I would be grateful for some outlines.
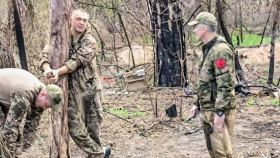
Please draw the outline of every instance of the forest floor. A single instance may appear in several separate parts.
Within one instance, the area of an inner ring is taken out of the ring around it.
[[[200,121],[199,116],[186,123],[183,122],[188,116],[190,110],[195,99],[195,96],[185,94],[183,90],[178,88],[151,88],[126,94],[122,93],[118,94],[104,95],[104,109],[111,112],[118,110],[128,111],[124,114],[119,115],[122,119],[110,113],[104,112],[104,120],[102,124],[102,133],[101,137],[103,145],[112,147],[112,153],[111,158],[209,158]],[[279,100],[271,95],[260,95],[263,93],[258,93],[259,95],[253,95],[245,96],[242,94],[237,94],[237,111],[232,141],[233,143],[234,157],[239,158],[245,158],[249,157],[256,158],[280,158],[280,111]],[[239,51],[245,58],[240,59],[243,69],[248,80],[251,85],[263,85],[268,86],[264,82],[268,75],[269,60],[268,62],[269,47],[260,47],[262,48],[239,49]],[[48,112],[45,112],[38,131],[38,139],[32,147],[20,156],[22,158],[45,158],[49,157],[48,152]],[[180,110],[182,106],[182,116],[170,119],[165,113],[165,109],[176,103],[178,114]],[[85,158],[86,154],[81,151],[71,140],[70,147],[70,151],[73,158]],[[280,75],[280,57],[277,56],[280,52],[276,52],[275,65],[275,78],[277,82]],[[155,102],[157,97],[158,118],[153,114]],[[104,92],[113,90],[112,88],[104,86]],[[250,89],[253,91],[260,91],[261,87],[257,89]],[[280,50],[278,43],[275,50]],[[195,81],[194,74],[192,81]]]

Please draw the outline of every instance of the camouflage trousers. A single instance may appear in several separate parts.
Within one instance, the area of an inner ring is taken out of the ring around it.
[[[103,147],[102,149],[100,140],[101,124],[102,119],[103,121],[101,102],[98,94],[93,87],[89,87],[86,91],[82,92],[81,90],[77,89],[69,91],[68,114],[68,120],[69,132],[71,137],[81,150],[82,149],[85,153],[87,153],[89,158],[103,158],[104,154]]]
[[[211,132],[211,128],[213,127],[214,121],[215,112],[213,111],[202,111],[201,114],[201,120],[203,124],[203,126],[206,142],[207,148],[209,153],[212,158],[231,158],[233,157],[233,153],[231,140],[233,131],[233,127],[235,118],[236,110],[234,109],[232,110],[227,110],[224,112],[225,116],[225,123],[222,132],[220,132],[213,130],[213,132]]]

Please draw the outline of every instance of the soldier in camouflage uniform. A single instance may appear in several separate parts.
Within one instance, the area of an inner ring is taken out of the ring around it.
[[[236,107],[235,98],[235,91],[234,86],[235,80],[234,55],[232,47],[224,40],[224,38],[216,34],[217,26],[217,22],[215,16],[207,12],[200,12],[194,21],[187,23],[191,26],[195,26],[193,31],[197,38],[201,42],[203,54],[200,60],[199,65],[198,92],[198,99],[201,110],[201,118],[203,125],[207,147],[211,157],[216,158],[229,158],[233,157],[231,139],[233,131],[233,127],[235,116]],[[198,106],[194,106],[191,110],[191,115],[194,116],[198,110]]]
[[[59,104],[61,100],[63,95],[62,91],[58,86],[54,85],[50,85],[46,86],[30,73],[24,70],[20,69],[10,68],[5,69],[0,69],[0,124],[0,151],[3,158],[16,157],[16,149],[21,148],[22,140],[27,138],[27,141],[23,141],[28,148],[34,139],[29,140],[35,136],[35,131],[39,124],[40,118],[44,110],[51,107],[56,111],[60,110],[59,109]]]
[[[106,147],[102,148],[100,139],[101,121],[103,121],[101,100],[98,92],[100,92],[102,88],[99,77],[98,76],[96,64],[94,66],[96,55],[96,41],[86,30],[89,18],[89,14],[82,9],[77,9],[73,11],[71,18],[71,40],[69,53],[70,59],[64,63],[62,67],[56,70],[51,69],[48,58],[49,58],[49,48],[45,47],[42,54],[41,64],[42,68],[45,72],[45,77],[53,83],[57,82],[60,75],[68,75],[69,85],[68,117],[69,134],[75,142],[83,151],[87,153],[89,158],[109,158],[110,152],[110,148]]]

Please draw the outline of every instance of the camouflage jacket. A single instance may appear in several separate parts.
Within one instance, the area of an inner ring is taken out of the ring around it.
[[[200,59],[199,64],[199,68],[198,91],[198,97],[200,105],[203,110],[224,110],[233,109],[236,107],[235,102],[235,88],[234,90],[235,77],[234,54],[230,45],[226,42],[224,38],[220,36],[216,36],[215,38],[208,43],[202,46],[203,54],[205,54],[209,46],[216,40],[222,40],[222,42],[218,43],[211,48],[208,53],[203,64],[203,55]]]
[[[36,99],[38,94],[42,88],[41,88],[37,90],[32,90],[20,91],[13,93],[10,98],[11,102],[9,113],[7,115],[3,130],[1,130],[1,134],[7,147],[10,152],[12,156],[14,156],[17,148],[21,146],[21,142],[24,136],[23,133],[24,130],[27,130],[28,134],[32,134],[35,135],[35,132],[39,124],[40,119],[42,114],[43,114],[44,109],[36,107],[35,102]]]
[[[72,38],[74,37],[71,37],[69,53],[69,58],[71,58],[64,63],[64,64],[69,70],[69,89],[71,90],[80,89],[84,91],[88,85],[95,86],[97,90],[101,90],[102,88],[97,70],[96,62],[92,62],[96,60],[96,41],[86,30],[75,44]],[[43,64],[44,63],[46,62],[49,63],[49,49],[44,49],[42,53],[42,57],[40,63],[41,68]]]
[[[0,111],[1,121],[6,122],[3,124],[1,124],[1,128],[0,132],[4,141],[13,156],[15,154],[15,150],[21,145],[21,141],[23,137],[22,134],[23,131],[29,134],[34,135],[37,127],[39,124],[40,118],[43,112],[43,108],[39,108],[35,106],[36,99],[39,93],[44,87],[45,85],[41,82],[33,75],[27,71],[20,69],[9,68],[5,69],[0,69],[0,104],[1,106]]]

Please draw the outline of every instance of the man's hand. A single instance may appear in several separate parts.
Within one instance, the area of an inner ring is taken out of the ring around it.
[[[190,111],[190,115],[191,117],[194,116],[195,117],[198,112],[198,106],[196,106],[194,105]]]
[[[44,77],[49,80],[49,79],[54,77],[52,73],[52,69],[46,69],[48,70],[44,71]]]
[[[223,130],[224,125],[225,121],[224,123],[225,119],[225,114],[224,114],[221,116],[217,115],[217,114],[215,111],[214,122],[213,130],[219,132],[220,134]]]
[[[50,78],[50,82],[53,84],[54,84],[58,81],[59,77],[59,70],[53,70],[51,71],[52,75],[52,78]]]

